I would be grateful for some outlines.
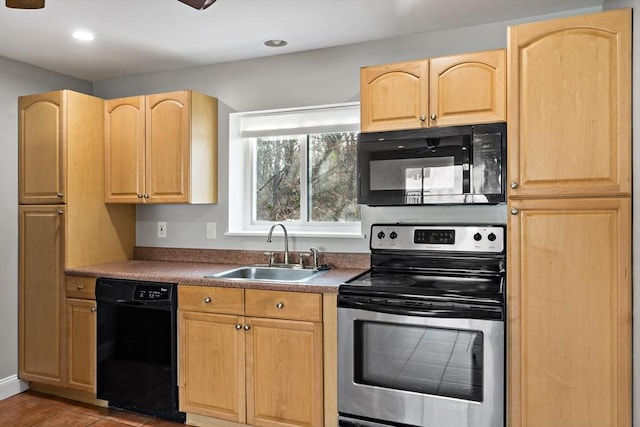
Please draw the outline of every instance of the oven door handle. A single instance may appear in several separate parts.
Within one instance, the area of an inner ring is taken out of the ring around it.
[[[488,307],[485,309],[427,308],[417,308],[405,306],[379,304],[357,301],[340,302],[338,307],[359,309],[368,311],[399,315],[407,315],[424,317],[445,318],[469,318],[482,319],[503,320],[503,315],[501,307]]]

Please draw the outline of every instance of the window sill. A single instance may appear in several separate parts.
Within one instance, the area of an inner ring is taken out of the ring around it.
[[[288,235],[298,237],[322,238],[341,239],[365,239],[364,235],[360,233],[352,233],[346,232],[342,233],[338,232],[324,232],[302,231],[296,231],[288,230]],[[257,231],[232,231],[223,233],[225,236],[244,237],[265,237],[268,235],[268,231]]]

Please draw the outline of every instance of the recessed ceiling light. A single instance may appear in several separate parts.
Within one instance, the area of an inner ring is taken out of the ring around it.
[[[270,47],[283,47],[287,45],[288,43],[284,40],[271,39],[264,42],[264,45]]]
[[[87,31],[82,30],[78,30],[73,33],[73,37],[78,40],[85,41],[90,41],[94,40],[94,35],[91,33]]]

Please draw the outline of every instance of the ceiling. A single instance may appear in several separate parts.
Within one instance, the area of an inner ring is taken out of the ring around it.
[[[100,81],[124,76],[289,53],[486,23],[495,22],[602,5],[603,0],[219,0],[207,9],[199,11],[175,0],[46,0],[45,9],[27,10],[9,9],[0,4],[0,55],[89,81]],[[72,38],[71,33],[78,29],[89,30],[95,34],[95,41],[81,42]],[[265,46],[263,42],[270,39],[287,40],[287,46],[276,48]]]

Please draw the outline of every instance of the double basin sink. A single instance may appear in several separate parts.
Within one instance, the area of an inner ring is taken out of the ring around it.
[[[295,283],[302,283],[327,271],[323,269],[304,269],[297,266],[274,266],[248,265],[221,272],[216,274],[205,276],[205,278],[212,278],[227,279],[243,281],[266,281]]]

